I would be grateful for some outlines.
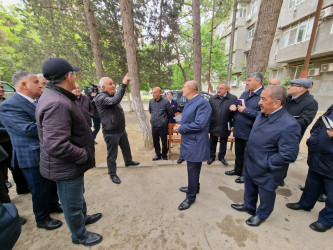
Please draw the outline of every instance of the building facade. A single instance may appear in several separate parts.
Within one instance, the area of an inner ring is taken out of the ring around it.
[[[315,12],[317,8],[318,1],[314,0],[284,0],[282,5],[278,23],[270,54],[268,67],[267,69],[270,78],[278,78],[283,82],[300,77],[308,47],[314,20]],[[324,0],[313,48],[308,73],[308,77],[315,83],[311,92],[319,103],[320,110],[325,110],[332,103],[333,91],[333,0]],[[258,16],[261,0],[239,0],[236,23],[233,57],[234,74],[236,78],[235,84],[239,86],[242,79],[246,68],[247,55],[250,50]],[[226,44],[226,53],[229,54],[229,48],[232,18],[231,18],[219,26],[217,31],[221,38],[225,40]]]

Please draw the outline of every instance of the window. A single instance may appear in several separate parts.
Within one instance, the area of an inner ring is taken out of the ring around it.
[[[248,40],[252,40],[254,36],[255,30],[254,26],[253,26],[249,28],[248,35]]]
[[[331,27],[330,34],[333,34],[333,20],[332,22],[332,26]]]
[[[289,0],[289,9],[294,7],[298,5],[304,1],[305,0]]]
[[[258,4],[257,0],[256,0],[252,2],[251,13],[251,15],[255,14],[258,10]]]
[[[237,13],[237,17],[240,18],[245,18],[247,13],[247,11],[245,7],[242,7],[238,9]]]
[[[282,36],[280,40],[280,47],[283,48],[289,46],[309,40],[311,35],[312,29],[313,27],[314,17],[311,17],[288,28],[284,31],[283,30]]]

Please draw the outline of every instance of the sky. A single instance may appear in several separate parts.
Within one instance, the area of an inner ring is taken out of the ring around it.
[[[0,0],[1,3],[6,6],[8,5],[20,3],[22,2],[19,0]]]

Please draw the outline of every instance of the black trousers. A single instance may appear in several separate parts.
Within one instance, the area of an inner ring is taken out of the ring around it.
[[[154,147],[156,155],[156,156],[160,157],[162,156],[163,158],[167,157],[168,147],[167,138],[168,132],[168,128],[167,126],[165,127],[152,127],[152,134]],[[161,138],[162,146],[162,152],[161,154],[160,140]]]
[[[239,139],[240,138],[235,138],[235,170],[239,176],[242,175],[244,159],[245,148],[247,143],[247,140]]]
[[[5,151],[6,151],[9,156],[4,162],[5,165],[3,174],[5,180],[8,180],[8,168],[10,169],[12,173],[13,179],[16,185],[16,190],[18,194],[25,193],[29,192],[28,184],[26,179],[19,167],[16,158],[14,162],[15,164],[14,168],[11,166],[12,154],[12,148],[11,141],[9,140],[7,141],[1,144],[1,145]]]
[[[191,162],[187,161],[188,182],[188,189],[186,197],[186,199],[193,200],[195,201],[199,183],[200,175],[201,170],[202,162]]]
[[[132,160],[131,150],[130,147],[126,130],[125,129],[122,133],[110,134],[103,134],[105,142],[106,142],[107,148],[108,153],[107,156],[108,174],[111,176],[116,175],[117,169],[116,161],[118,153],[118,146],[120,147],[122,152],[125,163],[130,163]]]
[[[226,150],[228,137],[220,137],[220,146],[218,156],[218,160],[224,159],[224,158],[226,154]],[[211,134],[210,135],[210,158],[216,159],[216,148],[218,141],[218,137]]]

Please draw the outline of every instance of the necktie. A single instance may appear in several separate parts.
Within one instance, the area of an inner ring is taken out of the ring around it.
[[[251,91],[249,97],[253,96],[254,95],[254,91]]]
[[[38,102],[37,101],[37,100],[33,100],[35,101],[33,103],[36,107]]]

